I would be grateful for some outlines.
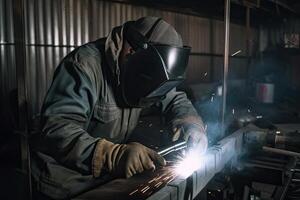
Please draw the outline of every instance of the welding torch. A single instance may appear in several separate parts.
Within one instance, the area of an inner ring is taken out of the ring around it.
[[[200,135],[200,134],[197,129],[196,129],[193,128],[188,130],[192,133],[188,134],[186,134],[187,129],[184,129],[183,127],[178,130],[177,130],[173,136],[172,140],[173,142],[169,145],[159,149],[158,152],[161,156],[165,156],[173,152],[175,152],[183,150],[196,150],[196,149],[200,150],[199,145],[203,145],[203,143],[197,143],[200,141],[194,142],[192,137],[188,137],[186,136],[191,136]],[[204,151],[205,153],[207,146],[207,140],[206,136],[201,140],[205,140],[204,148],[205,149],[200,152],[198,153],[203,153],[202,151]]]
[[[179,140],[181,141],[174,142],[171,144],[165,147],[161,148],[157,151],[158,154],[162,156],[165,156],[173,152],[175,152],[186,149],[187,147],[187,142],[185,141]]]

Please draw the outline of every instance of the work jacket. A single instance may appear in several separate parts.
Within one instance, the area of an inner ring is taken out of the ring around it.
[[[79,47],[66,56],[61,62],[55,71],[53,81],[46,95],[41,112],[40,131],[33,137],[32,146],[32,174],[35,190],[45,195],[55,199],[65,199],[89,189],[97,185],[107,182],[111,177],[107,174],[102,174],[97,178],[93,177],[91,165],[93,158],[94,149],[98,141],[104,138],[115,143],[124,143],[136,126],[141,112],[141,108],[130,108],[119,105],[116,87],[117,80],[107,60],[105,45],[107,39],[103,38]],[[173,89],[160,104],[161,111],[166,117],[168,123],[173,127],[183,122],[187,117],[198,116],[194,108],[183,92],[177,92]]]

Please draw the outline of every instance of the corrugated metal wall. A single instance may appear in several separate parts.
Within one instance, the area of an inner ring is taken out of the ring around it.
[[[10,114],[11,106],[11,96],[12,92],[16,87],[16,74],[15,53],[14,42],[13,32],[14,34],[13,25],[13,18],[12,5],[12,1],[0,0],[0,112],[1,126],[2,124],[1,130],[5,124],[8,127],[14,126],[10,123],[12,122]]]
[[[133,20],[143,16],[156,16],[161,17],[173,25],[182,36],[185,44],[192,46],[192,52],[197,53],[191,56],[187,75],[189,82],[195,82],[212,80],[218,80],[221,76],[223,64],[223,57],[196,54],[198,53],[219,54],[223,54],[224,42],[224,33],[223,22],[204,18],[139,6],[96,0],[25,0],[26,45],[29,97],[29,108],[31,115],[38,113],[44,96],[51,82],[52,76],[55,68],[63,57],[75,47],[87,42],[107,35],[112,27],[119,25],[128,20]],[[1,95],[6,96],[15,85],[14,43],[12,26],[12,4],[10,0],[0,0],[0,26],[1,30],[0,34],[1,44]],[[245,27],[235,25],[231,25],[231,53],[241,49],[242,51],[241,55],[245,55],[246,49]],[[233,58],[230,67],[233,76],[244,76],[246,67],[246,59]],[[252,30],[254,36],[256,37],[256,31]]]

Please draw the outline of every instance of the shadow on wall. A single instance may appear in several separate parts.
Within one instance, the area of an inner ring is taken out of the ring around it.
[[[19,148],[18,145],[18,137],[15,133],[15,130],[17,130],[18,122],[18,109],[17,94],[17,90],[15,89],[9,93],[8,98],[9,99],[2,99],[2,101],[8,101],[6,102],[1,102],[1,106],[3,107],[1,110],[0,117],[1,125],[0,146],[0,159],[6,162],[2,162],[3,164],[7,164],[9,165],[13,163],[15,164],[16,160],[20,160],[19,159],[18,151],[15,151]],[[7,105],[9,106],[4,106]]]
[[[16,132],[18,124],[18,111],[17,92],[16,88],[9,93],[6,99],[2,97],[0,107],[1,105],[0,122],[1,120],[0,149],[0,158],[1,162],[0,169],[0,186],[1,190],[0,195],[0,199],[24,199],[23,194],[26,194],[25,188],[22,184],[25,182],[24,179],[26,177],[20,169],[21,164],[20,145],[20,136]]]

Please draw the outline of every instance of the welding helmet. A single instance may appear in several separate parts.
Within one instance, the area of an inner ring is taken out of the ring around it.
[[[182,47],[175,46],[156,43],[148,42],[146,37],[140,33],[134,28],[133,24],[129,22],[129,23],[125,25],[124,31],[124,35],[126,39],[135,52],[127,58],[121,69],[121,88],[123,100],[129,107],[146,107],[164,98],[167,93],[181,83],[184,79],[184,74],[188,61],[191,48],[186,46]]]

